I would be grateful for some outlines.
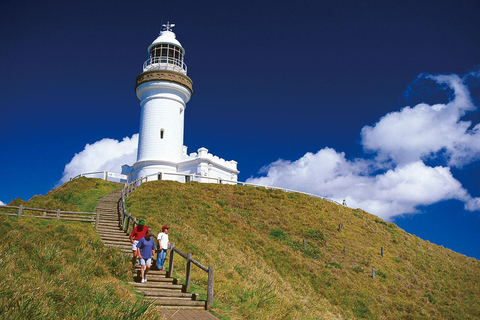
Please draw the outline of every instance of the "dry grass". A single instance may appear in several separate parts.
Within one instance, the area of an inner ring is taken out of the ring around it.
[[[422,240],[405,232],[397,227],[363,211],[341,207],[329,202],[298,194],[253,187],[159,181],[144,184],[127,199],[128,210],[138,217],[143,217],[157,232],[165,223],[170,226],[170,237],[180,250],[192,253],[201,263],[215,266],[215,313],[224,319],[350,319],[357,318],[380,319],[480,319],[480,262]],[[195,270],[196,285],[206,288],[206,274]],[[372,266],[376,271],[376,279],[371,278]],[[384,258],[379,254],[382,246],[385,250]],[[342,231],[338,232],[339,223],[343,224]],[[307,249],[303,251],[303,239]]]

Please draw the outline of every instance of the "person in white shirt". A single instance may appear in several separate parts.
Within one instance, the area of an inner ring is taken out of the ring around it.
[[[158,234],[157,241],[158,239],[158,250],[159,250],[157,254],[157,267],[160,271],[164,269],[164,264],[167,254],[167,250],[170,244],[168,234],[168,226],[163,226],[162,228],[162,232]]]

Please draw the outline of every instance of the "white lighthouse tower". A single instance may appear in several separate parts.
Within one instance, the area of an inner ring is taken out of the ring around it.
[[[137,77],[135,90],[137,96],[140,100],[141,112],[137,161],[132,167],[124,166],[122,171],[129,174],[131,178],[138,178],[150,175],[153,179],[161,173],[162,179],[185,181],[181,175],[201,175],[207,183],[210,179],[236,180],[239,172],[235,161],[227,161],[208,153],[207,148],[200,148],[197,153],[187,154],[187,147],[183,146],[184,138],[184,120],[186,105],[193,93],[192,81],[187,75],[187,67],[184,61],[185,51],[172,30],[173,24],[168,23],[163,25],[164,29],[148,48],[148,58],[143,65],[143,72]]]

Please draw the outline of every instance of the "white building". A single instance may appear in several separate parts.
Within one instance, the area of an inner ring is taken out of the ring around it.
[[[237,181],[238,172],[236,160],[227,161],[211,154],[203,147],[194,153],[187,154],[187,147],[183,145],[184,127],[184,121],[186,106],[192,95],[193,91],[192,81],[187,75],[187,67],[184,61],[185,50],[170,29],[175,25],[167,23],[164,29],[148,48],[148,58],[143,65],[143,72],[136,78],[136,94],[140,100],[141,112],[137,162],[132,166],[124,165],[121,173],[129,175],[129,181],[149,175],[149,180],[158,178],[169,180],[186,181],[185,175],[199,175],[205,178],[195,180],[205,182],[217,182],[213,179],[231,180]]]

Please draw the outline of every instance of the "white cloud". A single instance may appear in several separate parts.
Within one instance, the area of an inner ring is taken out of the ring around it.
[[[480,211],[480,198],[476,197],[478,198],[473,198],[466,202],[465,207],[466,210],[473,211]]]
[[[350,161],[346,159],[344,153],[339,153],[330,148],[325,148],[314,154],[308,153],[298,160],[293,162],[282,160],[278,160],[265,168],[267,176],[258,178],[249,178],[247,182],[257,184],[287,188],[321,195],[339,202],[345,198],[349,207],[359,207],[367,211],[374,213],[387,220],[394,216],[406,213],[416,213],[418,205],[429,205],[442,200],[453,199],[468,201],[472,200],[468,193],[452,175],[448,167],[430,167],[419,161],[400,166],[377,175],[372,174],[376,168],[373,162],[361,159]]]
[[[0,201],[0,205],[6,205],[4,202]]]
[[[402,164],[423,159],[424,160],[434,157],[440,154],[446,157],[449,165],[460,167],[473,161],[480,159],[480,126],[478,125],[470,130],[471,122],[459,120],[467,113],[476,109],[472,102],[468,89],[457,75],[443,75],[439,76],[428,76],[440,84],[447,84],[454,92],[454,99],[446,104],[429,105],[424,103],[419,104],[414,107],[406,107],[399,111],[390,113],[381,118],[374,126],[365,126],[361,132],[363,146],[366,151],[376,152],[379,160],[391,159],[395,163]]]
[[[249,183],[286,188],[317,194],[340,202],[344,198],[350,207],[359,207],[388,220],[395,216],[410,213],[416,213],[419,206],[428,205],[444,200],[455,199],[465,202],[465,209],[472,211],[480,210],[480,198],[473,198],[452,175],[449,165],[459,167],[480,159],[480,123],[471,129],[471,122],[459,120],[467,113],[475,110],[469,91],[461,79],[455,75],[426,76],[437,83],[446,85],[453,90],[454,97],[449,103],[430,105],[424,103],[385,115],[373,126],[365,126],[361,132],[364,150],[377,153],[375,160],[363,159],[347,160],[344,154],[329,148],[324,148],[315,154],[307,153],[301,158],[292,162],[280,159],[263,168],[260,172],[267,174],[262,177],[247,179]],[[434,157],[446,160],[445,166],[430,167],[423,162]]]
[[[60,183],[63,183],[67,181],[71,178],[79,174],[97,171],[107,171],[119,173],[121,172],[121,166],[125,164],[131,165],[136,161],[138,142],[138,134],[134,134],[131,138],[126,137],[121,141],[106,138],[91,144],[87,144],[82,152],[77,153],[65,167]]]

